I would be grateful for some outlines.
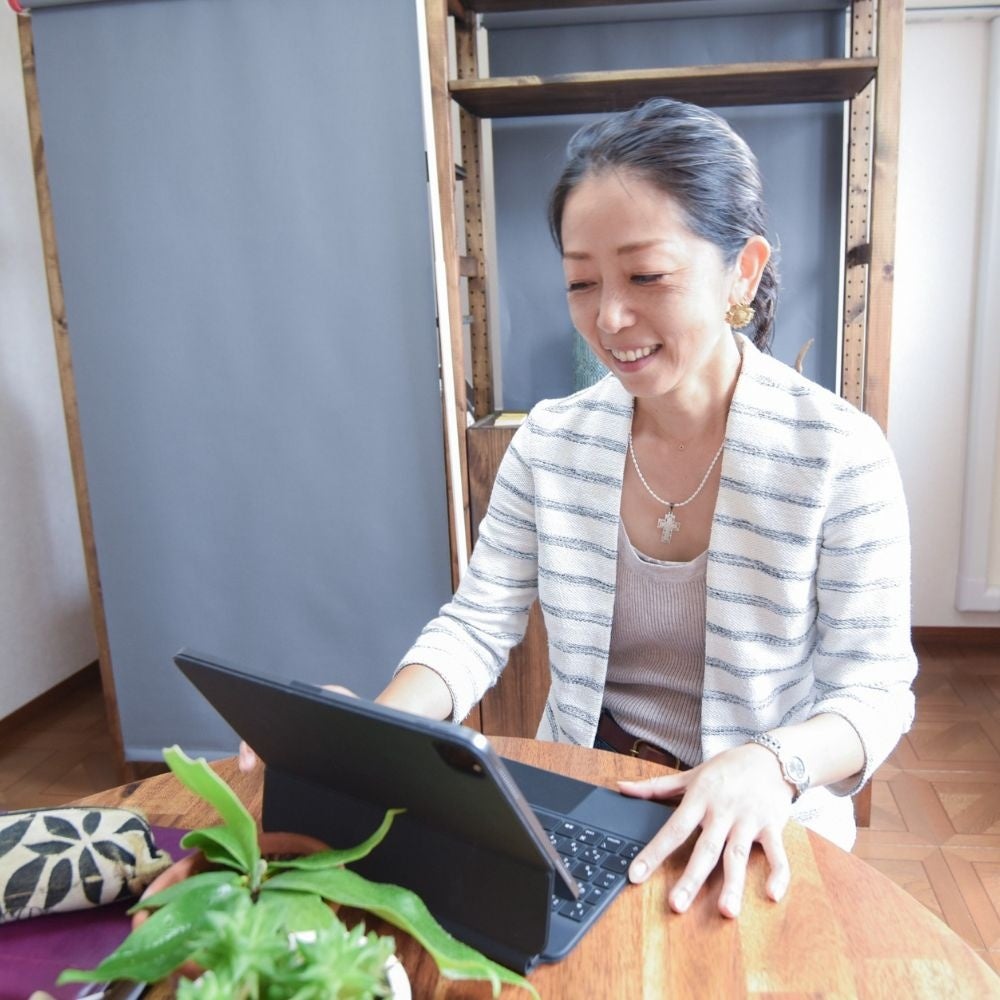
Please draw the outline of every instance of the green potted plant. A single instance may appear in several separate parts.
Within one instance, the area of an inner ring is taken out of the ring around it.
[[[348,930],[329,904],[338,904],[372,913],[413,936],[431,955],[445,978],[489,980],[495,996],[504,982],[521,986],[537,999],[538,993],[526,979],[486,958],[445,931],[415,894],[399,886],[371,882],[345,866],[369,854],[386,835],[398,810],[389,810],[380,826],[367,840],[353,848],[334,850],[306,837],[307,852],[288,856],[286,846],[276,858],[264,850],[253,818],[230,787],[200,758],[194,761],[175,746],[164,750],[164,760],[180,782],[219,812],[221,825],[188,832],[180,845],[198,850],[163,873],[131,911],[135,915],[131,934],[93,970],[66,969],[59,978],[61,983],[115,980],[154,983],[178,975],[177,996],[181,1000],[281,1000],[342,1000],[393,996],[385,968],[394,955],[394,939],[365,933],[363,924]]]

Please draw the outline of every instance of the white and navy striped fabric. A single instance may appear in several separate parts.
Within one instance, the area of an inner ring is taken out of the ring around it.
[[[851,722],[865,746],[865,772],[832,790],[840,796],[853,794],[892,750],[913,719],[910,685],[917,667],[910,640],[908,517],[896,465],[881,430],[869,417],[736,335],[744,358],[727,423],[720,489],[712,526],[706,575],[705,678],[702,705],[703,759],[747,741],[752,734],[832,712]],[[401,663],[422,662],[442,675],[452,694],[455,719],[463,719],[499,676],[512,646],[522,638],[536,593],[544,610],[552,682],[538,737],[592,746],[602,705],[615,594],[619,509],[633,399],[613,375],[572,396],[536,405],[506,452],[467,572],[451,602],[427,625]],[[800,798],[795,813],[804,821],[834,805],[830,791],[815,788]],[[849,842],[850,802],[843,798],[831,817]]]

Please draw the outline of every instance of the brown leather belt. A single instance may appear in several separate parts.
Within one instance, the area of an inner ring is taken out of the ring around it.
[[[622,728],[607,711],[602,711],[597,732],[598,737],[619,753],[662,764],[676,770],[689,770],[691,766],[672,753],[646,740],[635,737]]]

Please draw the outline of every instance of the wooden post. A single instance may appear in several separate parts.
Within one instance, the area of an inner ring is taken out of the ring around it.
[[[878,72],[875,96],[873,160],[871,183],[871,262],[869,267],[868,312],[865,360],[865,409],[886,431],[888,420],[890,357],[894,272],[900,100],[903,33],[903,0],[879,0],[877,27]]]
[[[118,709],[85,466],[73,369],[50,191],[46,167],[37,82],[31,17],[21,15],[18,19],[19,39],[38,208],[51,316],[70,456],[98,651],[106,717],[123,782],[134,777],[125,761],[120,717]]]
[[[437,184],[440,205],[443,257],[447,290],[446,300],[437,304],[439,315],[447,313],[449,321],[454,393],[453,412],[444,412],[444,422],[453,422],[459,444],[459,468],[453,468],[446,448],[446,472],[449,484],[448,495],[452,559],[452,586],[457,587],[459,576],[455,525],[460,518],[465,524],[464,538],[469,539],[469,507],[467,483],[467,409],[462,315],[459,285],[461,264],[458,252],[454,154],[450,123],[451,101],[448,89],[449,70],[447,44],[447,0],[426,0],[425,10],[436,162],[428,166],[432,174],[429,182]],[[462,509],[456,510],[452,498],[454,491],[450,488],[456,477],[461,485]]]
[[[849,127],[847,143],[847,172],[845,196],[845,280],[843,305],[841,395],[858,408],[864,409],[864,381],[868,302],[870,186],[874,93],[876,84],[873,80],[849,102]],[[850,55],[855,58],[863,58],[874,54],[874,0],[854,0],[851,10],[851,34]]]
[[[476,261],[475,273],[468,276],[468,292],[473,390],[473,413],[478,421],[494,409],[487,311],[487,272],[485,252],[484,215],[481,175],[481,119],[463,109],[459,111],[462,160],[466,242],[466,254]],[[457,74],[459,79],[478,79],[477,36],[477,20],[473,13],[465,19],[456,21]]]

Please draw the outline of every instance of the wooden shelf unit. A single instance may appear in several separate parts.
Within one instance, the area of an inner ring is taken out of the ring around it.
[[[467,175],[462,213],[457,209],[451,171],[440,193],[446,222],[463,219],[477,267],[468,288],[474,416],[479,420],[493,410],[484,278],[489,273],[484,255],[480,125],[484,119],[606,112],[623,109],[651,96],[671,96],[712,107],[847,101],[849,118],[844,199],[845,216],[843,318],[841,340],[841,394],[886,427],[891,316],[903,0],[843,0],[850,20],[849,40],[843,58],[674,67],[543,76],[487,77],[478,72],[475,38],[482,14],[636,5],[603,0],[426,0],[431,51],[441,60],[447,48],[447,17],[452,17],[456,74],[448,77],[446,67],[435,89],[435,120],[440,145],[457,152]],[[452,101],[461,108],[456,135],[452,136]],[[448,293],[459,301],[458,271]],[[458,356],[455,369],[463,372],[465,358]],[[745,13],[754,13],[755,3],[747,0]],[[472,273],[472,264],[466,260],[463,273]]]
[[[825,101],[848,102],[847,161],[844,182],[844,280],[841,343],[841,395],[887,427],[903,0],[844,0],[851,23],[844,58],[681,67],[544,76],[484,77],[478,72],[475,41],[481,14],[623,5],[597,0],[426,0],[432,67],[435,129],[440,157],[461,149],[460,161],[467,174],[463,213],[469,248],[465,260],[450,267],[449,293],[451,316],[460,315],[461,275],[473,275],[467,288],[471,317],[474,428],[459,427],[469,450],[466,496],[474,497],[473,525],[483,513],[500,455],[494,453],[501,438],[482,421],[493,409],[484,277],[489,273],[484,254],[480,122],[491,118],[606,112],[623,109],[652,96],[668,96],[710,106],[764,105]],[[514,702],[524,693],[513,683],[506,694],[500,687],[488,696],[479,720],[485,731],[529,735],[527,721]],[[450,166],[438,170],[444,225],[457,225],[460,217],[455,200],[454,171]],[[543,631],[536,607],[523,647],[544,658]],[[445,79],[448,16],[453,18],[455,77]],[[855,803],[859,821],[867,825],[871,799],[862,794]],[[464,343],[456,335],[455,371],[465,372]],[[452,101],[460,106],[458,136],[452,136]]]
[[[453,80],[450,85],[451,97],[466,111],[483,118],[496,118],[609,112],[626,109],[644,100],[665,95],[709,106],[730,106],[853,100],[874,78],[879,64],[875,58],[850,58],[780,63],[755,63],[570,74],[549,77],[527,76]]]

